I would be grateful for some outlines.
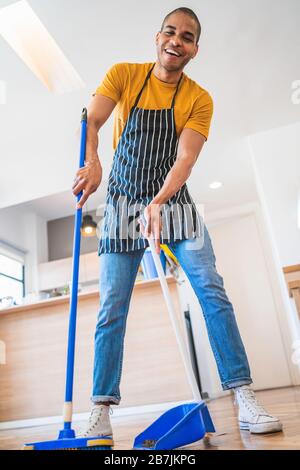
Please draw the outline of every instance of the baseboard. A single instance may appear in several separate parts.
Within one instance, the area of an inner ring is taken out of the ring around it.
[[[120,422],[125,419],[134,419],[139,416],[144,415],[154,415],[159,414],[171,408],[184,403],[189,403],[193,400],[186,400],[188,401],[173,402],[145,405],[133,407],[121,408],[113,405],[113,413],[111,417],[112,422]],[[45,417],[20,420],[4,422],[0,423],[0,430],[18,429],[56,424],[62,424],[62,416],[52,416],[50,417]],[[89,411],[84,413],[78,413],[73,415],[73,423],[79,422],[87,420],[89,416]]]

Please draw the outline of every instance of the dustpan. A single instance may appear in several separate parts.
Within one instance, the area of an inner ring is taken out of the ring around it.
[[[188,380],[192,390],[195,402],[182,404],[169,410],[163,414],[147,428],[135,438],[133,448],[137,450],[170,450],[190,444],[203,438],[205,434],[215,432],[215,428],[206,404],[202,399],[183,338],[180,331],[169,289],[159,256],[156,252],[155,246],[153,238],[149,237],[148,240],[167,306],[169,315],[174,331],[184,365]],[[146,226],[146,220],[143,216],[144,226]]]
[[[197,441],[203,438],[207,432],[216,432],[206,405],[203,401],[196,403],[188,403],[180,405],[170,409],[162,415],[155,421],[143,432],[137,436],[134,442],[134,449],[145,450],[169,450],[184,446]]]

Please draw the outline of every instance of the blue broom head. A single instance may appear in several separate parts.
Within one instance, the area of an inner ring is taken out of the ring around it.
[[[87,450],[112,450],[114,444],[112,437],[106,437],[76,438],[60,439],[49,441],[42,442],[30,443],[24,445],[23,450]]]

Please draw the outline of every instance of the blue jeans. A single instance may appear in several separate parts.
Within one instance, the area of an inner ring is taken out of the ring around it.
[[[168,245],[178,260],[189,280],[202,308],[210,342],[217,366],[223,390],[229,389],[237,386],[251,383],[250,370],[246,354],[237,325],[232,305],[228,299],[223,284],[223,280],[216,270],[215,257],[207,228],[204,225],[204,239],[203,243],[198,239],[174,241]],[[145,249],[130,252],[110,253],[101,254],[100,265],[100,308],[95,336],[95,351],[92,402],[107,401],[118,405],[121,399],[119,386],[121,378],[123,357],[123,347],[128,310],[134,284],[139,266]]]

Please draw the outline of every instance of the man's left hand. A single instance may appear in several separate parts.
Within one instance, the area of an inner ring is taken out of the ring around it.
[[[157,253],[160,254],[160,236],[162,228],[162,224],[160,210],[160,204],[151,203],[144,209],[144,216],[146,223],[146,227],[144,224],[142,219],[139,219],[141,231],[145,238],[150,238],[154,239],[155,248]]]

